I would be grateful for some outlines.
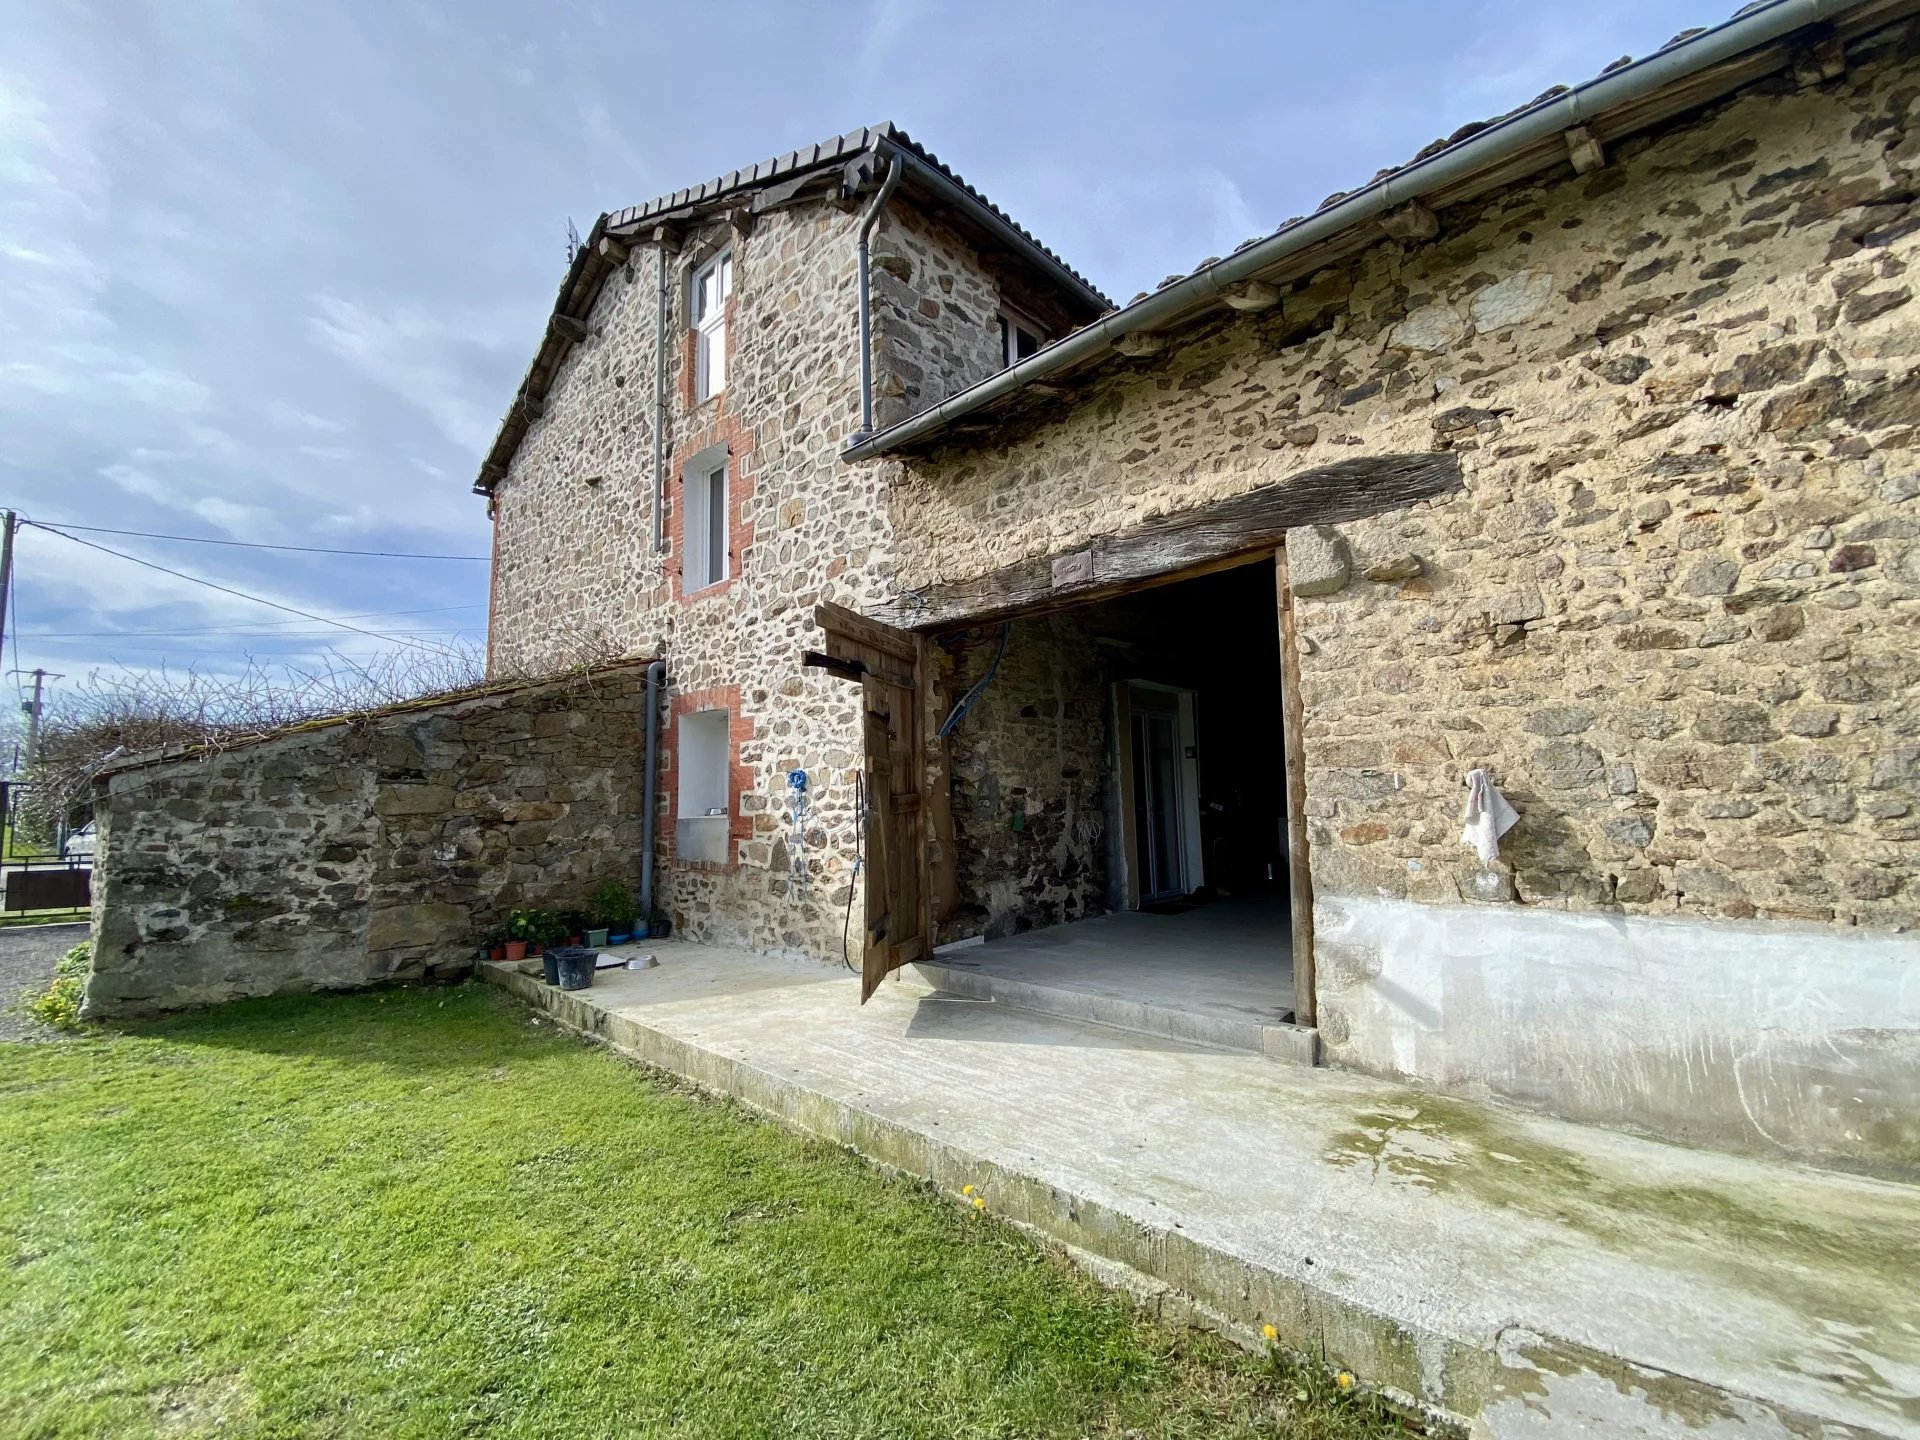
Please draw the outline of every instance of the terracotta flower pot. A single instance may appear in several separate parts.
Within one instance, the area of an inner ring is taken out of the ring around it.
[[[500,961],[507,958],[507,947],[503,944],[492,947],[489,953],[489,958],[495,961]]]
[[[503,946],[504,958],[511,962],[517,962],[526,958],[528,947],[527,942],[518,940],[510,940]]]

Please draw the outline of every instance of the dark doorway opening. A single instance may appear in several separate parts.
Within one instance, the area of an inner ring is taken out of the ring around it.
[[[1144,1028],[1143,1011],[1170,1012],[1167,1034],[1261,1048],[1260,1030],[1292,1020],[1286,747],[1275,561],[1265,558],[1106,600],[938,637],[952,695],[979,691],[949,738],[956,902],[937,934],[936,966],[1017,986],[1025,1004],[1041,989],[1065,992],[1062,1007],[1089,1014],[1089,995],[1112,1003],[1104,1011]]]

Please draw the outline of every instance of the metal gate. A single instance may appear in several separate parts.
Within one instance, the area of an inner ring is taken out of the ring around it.
[[[0,821],[5,827],[0,839],[0,923],[71,920],[85,917],[90,912],[93,829],[91,825],[45,837],[34,834],[32,826],[22,821],[22,805],[32,787],[20,782],[0,780]]]

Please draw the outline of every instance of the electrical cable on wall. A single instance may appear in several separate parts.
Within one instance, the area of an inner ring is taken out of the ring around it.
[[[956,704],[938,731],[938,738],[943,740],[949,738],[991,684],[1006,653],[1011,627],[1009,623],[1002,626],[998,649],[986,672]]]

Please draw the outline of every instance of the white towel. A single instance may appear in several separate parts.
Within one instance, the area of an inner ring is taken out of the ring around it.
[[[1465,776],[1468,797],[1465,808],[1462,842],[1475,850],[1483,866],[1490,866],[1498,858],[1500,838],[1518,821],[1518,815],[1491,780],[1486,769],[1474,768]]]

